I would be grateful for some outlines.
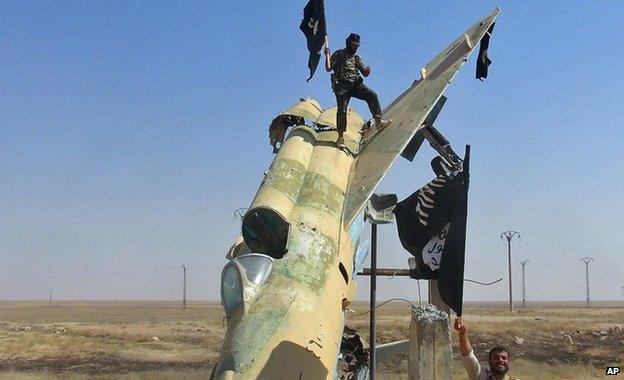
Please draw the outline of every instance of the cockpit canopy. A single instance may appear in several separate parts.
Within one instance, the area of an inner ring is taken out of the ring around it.
[[[261,285],[267,278],[271,272],[273,265],[273,258],[264,254],[252,253],[239,256],[231,260],[223,269],[221,279],[221,301],[228,316],[241,307],[255,295],[255,288]]]

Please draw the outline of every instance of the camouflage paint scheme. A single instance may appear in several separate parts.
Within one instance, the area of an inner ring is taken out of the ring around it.
[[[238,378],[300,378],[301,372],[306,373],[302,378],[333,378],[344,322],[343,311],[356,295],[353,277],[353,256],[357,244],[341,222],[342,208],[347,187],[348,174],[355,156],[335,147],[336,131],[318,132],[306,125],[299,125],[291,131],[274,160],[250,208],[266,207],[278,212],[290,225],[286,253],[283,258],[275,260],[273,270],[254,299],[246,300],[245,312],[229,317],[223,353],[216,371],[217,375],[224,369],[232,369]],[[320,106],[314,100],[307,100],[284,112],[290,114],[304,114],[305,108],[317,111],[307,115],[311,120],[327,122],[335,119],[335,108],[320,112]],[[365,121],[350,109],[346,134],[350,149],[355,150],[360,138],[358,131]],[[277,332],[289,331],[287,336]],[[340,272],[339,265],[343,265],[344,271]]]
[[[273,269],[260,285],[246,284],[243,288],[244,305],[227,315],[227,329],[220,358],[212,374],[219,379],[334,379],[345,318],[345,310],[355,297],[354,256],[359,244],[364,205],[394,161],[412,138],[457,71],[499,13],[498,9],[470,29],[426,66],[427,75],[413,85],[387,108],[385,114],[393,119],[392,125],[378,133],[370,132],[367,143],[361,145],[360,131],[365,121],[353,110],[349,109],[345,136],[346,150],[338,149],[335,144],[337,134],[335,130],[336,107],[325,110],[314,100],[303,100],[281,114],[301,116],[310,122],[293,128],[275,158],[249,209],[267,208],[274,211],[289,223],[286,255],[273,261]],[[228,258],[242,257],[251,251],[240,237],[228,254]],[[312,123],[330,127],[334,130],[316,131]]]

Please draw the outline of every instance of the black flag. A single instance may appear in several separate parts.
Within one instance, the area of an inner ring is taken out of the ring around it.
[[[301,21],[300,28],[307,40],[307,46],[310,53],[308,64],[310,71],[310,76],[307,81],[311,79],[315,72],[321,56],[321,49],[325,41],[326,32],[326,28],[324,8],[324,0],[309,0],[308,4],[304,7],[302,23]]]
[[[432,162],[432,166],[438,175],[435,179],[396,205],[394,211],[396,218],[399,237],[404,248],[416,258],[416,266],[411,276],[418,279],[437,279],[442,300],[458,314],[462,313],[464,263],[469,175],[470,146],[467,146],[462,171],[452,176],[441,170],[444,166],[440,157],[436,157]]]
[[[483,79],[487,78],[489,65],[493,62],[489,59],[488,55],[489,41],[492,34],[495,23],[493,23],[490,27],[486,33],[482,38],[480,42],[479,54],[478,54],[476,70],[476,79],[483,81]]]

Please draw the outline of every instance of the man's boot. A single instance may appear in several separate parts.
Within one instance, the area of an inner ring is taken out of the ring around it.
[[[390,119],[386,120],[384,120],[379,117],[380,118],[375,118],[373,122],[373,126],[376,127],[378,131],[383,129],[392,123]]]

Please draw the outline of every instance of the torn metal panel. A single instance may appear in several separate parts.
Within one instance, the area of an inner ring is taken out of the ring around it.
[[[314,99],[305,99],[301,98],[299,102],[289,108],[281,113],[280,115],[289,115],[298,116],[308,120],[316,121],[319,117],[323,110],[318,101]]]
[[[281,147],[286,134],[286,130],[290,127],[295,125],[299,125],[304,124],[305,120],[301,117],[292,115],[278,115],[272,122],[269,127],[269,137],[270,143],[273,147],[273,154],[277,153]]]
[[[310,121],[314,124],[321,128],[325,127],[336,128],[336,115],[337,107],[332,107],[324,110],[317,100],[308,98],[307,100],[302,98],[299,103],[297,103],[279,114],[276,120],[282,116],[294,116],[303,118]],[[358,130],[365,123],[364,119],[352,108],[348,108],[347,117],[347,125],[355,126]]]
[[[370,355],[368,347],[366,347],[365,342],[355,330],[345,325],[340,348],[340,356],[339,369],[336,378],[339,379],[361,379],[368,378],[368,374],[370,362]]]
[[[395,219],[394,215],[392,211],[394,207],[397,203],[398,199],[396,194],[373,194],[371,197],[365,210],[365,216],[372,224],[385,224],[394,223]]]

